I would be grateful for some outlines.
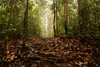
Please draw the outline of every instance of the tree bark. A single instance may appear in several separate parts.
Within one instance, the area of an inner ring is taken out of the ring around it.
[[[64,23],[66,23],[64,25],[65,29],[65,33],[66,35],[68,30],[67,29],[68,17],[68,11],[67,13],[68,8],[67,10],[68,5],[68,1],[66,0],[65,0],[64,7],[64,15],[65,19]]]
[[[58,35],[58,26],[57,19],[58,21],[57,12],[57,0],[56,1],[56,35]]]
[[[55,0],[53,0],[54,8],[54,19],[53,23],[54,33],[54,38],[56,35],[55,24]]]
[[[79,35],[81,35],[81,25],[80,27],[81,21],[81,16],[80,12],[81,8],[81,0],[78,0],[78,11],[79,19],[78,23],[79,31]]]
[[[25,47],[26,38],[27,36],[27,32],[28,20],[28,6],[29,0],[26,0],[25,10],[24,17],[23,30],[23,47]]]
[[[87,13],[88,11],[86,6],[88,1],[89,0],[82,0],[84,1],[80,0],[76,0],[78,1],[78,9],[79,19],[78,23],[79,29],[79,35],[82,35],[82,31],[83,33],[85,28],[85,30],[89,30],[87,28],[89,17],[89,13]]]
[[[6,34],[5,42],[5,46],[7,46],[8,41],[9,37],[9,29],[12,16],[13,3],[13,0],[10,0],[11,6],[10,14],[9,19],[7,23],[7,27]]]

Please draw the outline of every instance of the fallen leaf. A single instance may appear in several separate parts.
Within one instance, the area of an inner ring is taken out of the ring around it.
[[[12,55],[10,58],[11,62],[13,60],[15,55]]]
[[[84,61],[84,64],[88,64],[87,60],[85,63]]]

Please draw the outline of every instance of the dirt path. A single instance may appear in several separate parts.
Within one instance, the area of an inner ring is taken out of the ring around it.
[[[22,41],[20,40],[11,40],[8,45],[9,45],[9,50],[5,51],[2,52],[2,51],[0,53],[2,53],[2,55],[0,55],[1,59],[0,60],[0,65],[1,65],[0,67],[8,67],[6,66],[11,67],[99,67],[100,65],[100,53],[99,49],[100,51],[99,44],[98,46],[94,45],[95,40],[86,39],[82,39],[78,37],[64,36],[66,35],[58,37],[52,38],[47,38],[49,39],[37,37],[37,38],[32,37],[28,37],[27,42],[27,44],[26,44],[28,48],[23,50],[21,50],[22,46]],[[3,45],[4,44],[0,44],[2,47]],[[2,50],[4,49],[0,49]]]

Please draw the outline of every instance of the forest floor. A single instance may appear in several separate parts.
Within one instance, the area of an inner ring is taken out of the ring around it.
[[[26,46],[28,47],[23,50],[22,47],[22,40],[10,40],[7,48],[9,50],[4,50],[4,44],[2,43],[0,43],[0,67],[100,67],[100,42],[97,40],[85,38],[75,37],[63,35],[61,36],[60,36],[52,38],[45,38],[35,37],[37,38],[32,37],[28,37],[27,39],[27,43]]]

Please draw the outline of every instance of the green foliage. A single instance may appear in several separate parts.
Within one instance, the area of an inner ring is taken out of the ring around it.
[[[23,19],[25,7],[24,6],[25,3],[24,0],[14,0],[13,5],[12,12],[12,16],[10,20],[9,19],[10,8],[11,4],[10,5],[10,0],[5,1],[7,0],[4,0],[0,1],[0,3],[3,3],[1,4],[0,5],[0,38],[1,36],[4,40],[5,38],[5,37],[7,29],[7,24],[9,20],[10,22],[10,26],[8,30],[9,32],[9,38],[12,39],[10,38],[16,39],[17,38],[21,38],[23,34],[23,20],[25,19]],[[32,0],[31,2],[30,0],[29,5],[29,15],[28,18],[29,16],[28,23],[29,21],[28,26],[29,24],[28,29],[28,36],[39,36],[40,34],[39,33],[41,32],[41,28],[39,24],[36,24],[41,22],[39,21],[37,21],[41,18],[37,16],[37,10],[39,14],[39,11]],[[38,31],[38,35],[37,33]]]
[[[28,24],[28,36],[34,36],[35,37],[40,36],[41,28],[40,24],[41,25],[40,15],[40,11],[41,7],[40,9],[41,3],[36,1],[35,0],[36,4],[34,4],[34,3],[30,1],[29,10],[28,15],[29,13],[28,18],[29,18],[28,21],[29,21]],[[34,6],[35,5],[37,6]]]
[[[92,40],[95,37],[99,37],[100,35],[100,5],[99,0],[92,0],[85,3],[83,0],[81,5],[82,5],[81,9],[79,13],[81,17],[81,24],[79,24],[78,8],[78,4],[76,0],[74,3],[74,0],[68,0],[68,9],[67,11],[69,24],[68,22],[67,26],[68,30],[68,34],[77,35],[79,32],[79,26],[81,26],[81,34],[86,36],[93,37]],[[10,22],[10,26],[8,30],[9,32],[9,37],[12,38],[16,39],[17,38],[21,38],[23,34],[23,20],[25,19],[23,19],[25,7],[24,4],[25,4],[24,0],[14,0],[13,4],[12,15],[11,19],[9,19],[10,12],[11,6],[10,8],[11,4],[10,0],[1,0],[0,3],[0,38],[1,36],[4,40],[6,34],[7,28],[7,24],[9,20]],[[31,36],[42,36],[40,35],[44,34],[42,30],[42,25],[41,18],[43,15],[43,11],[47,2],[46,0],[34,0],[34,2],[32,1],[29,2],[28,20],[28,34],[26,35]],[[64,23],[65,20],[64,15],[64,0],[57,0],[57,17],[58,31],[58,35],[60,35],[65,34]],[[54,5],[53,3],[51,6],[52,13],[53,13]]]
[[[97,33],[95,33],[99,31],[98,27],[100,26],[99,22],[100,23],[99,19],[100,21],[100,6],[99,8],[100,5],[96,3],[100,0],[96,0],[98,1],[94,1],[90,2],[90,1],[84,4],[83,2],[84,6],[83,8],[82,8],[80,12],[81,12],[82,19],[82,23],[83,31],[81,32],[86,32],[92,36],[96,36]],[[83,17],[84,15],[85,17],[86,18]]]

